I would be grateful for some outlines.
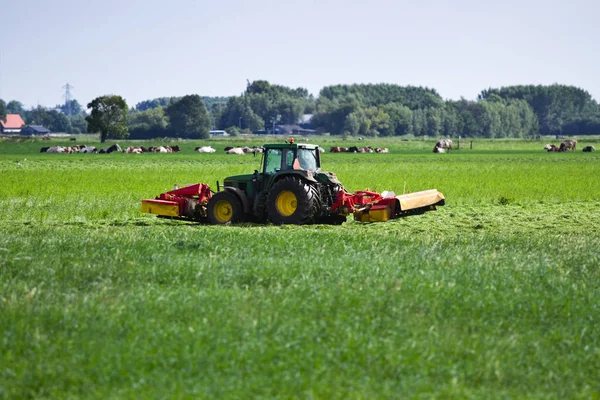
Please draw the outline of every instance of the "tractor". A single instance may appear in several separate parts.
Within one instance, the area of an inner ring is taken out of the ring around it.
[[[263,223],[269,221],[276,225],[285,224],[303,225],[316,223],[341,225],[352,212],[356,220],[365,222],[386,221],[390,219],[432,210],[438,205],[444,205],[444,196],[436,189],[397,196],[392,192],[379,193],[368,190],[348,193],[334,173],[321,170],[319,145],[295,143],[292,137],[286,143],[263,145],[261,171],[255,170],[253,174],[236,175],[225,178],[222,189],[217,181],[217,191],[213,192],[207,184],[201,183],[172,190],[162,194],[151,200],[142,200],[142,211],[164,217],[192,220],[214,224],[227,224],[246,221]]]

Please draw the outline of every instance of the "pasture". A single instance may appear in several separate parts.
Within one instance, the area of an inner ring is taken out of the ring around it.
[[[180,142],[181,154],[39,154],[46,141],[0,142],[0,398],[406,398],[597,398],[600,394],[600,305],[600,152],[546,153],[540,141],[474,141],[473,148],[433,155],[433,142],[384,140],[342,143],[339,138],[316,138],[313,142],[323,146],[376,144],[390,148],[390,154],[322,154],[323,168],[335,172],[349,190],[371,189],[401,192],[436,188],[446,195],[447,204],[436,212],[373,225],[351,221],[341,226],[283,226],[261,225],[209,226],[159,219],[139,212],[141,198],[151,198],[177,184],[207,182],[214,188],[225,176],[253,172],[261,157],[224,155],[221,148],[230,144],[262,145],[262,139],[235,138],[228,141]],[[193,154],[194,146],[211,145],[219,150],[216,154]],[[579,147],[599,142],[579,140]]]

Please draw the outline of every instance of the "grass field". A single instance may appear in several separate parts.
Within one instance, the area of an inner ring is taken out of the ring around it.
[[[600,398],[600,254],[600,153],[545,153],[539,141],[473,141],[473,147],[448,154],[431,154],[432,142],[380,140],[375,143],[389,147],[390,154],[323,154],[323,168],[336,172],[348,189],[411,191],[436,188],[445,194],[448,203],[436,212],[378,224],[347,223],[341,226],[276,226],[268,225],[208,226],[157,219],[139,212],[139,200],[173,188],[174,183],[216,182],[228,175],[250,172],[259,167],[259,157],[193,154],[194,142],[180,143],[181,154],[39,154],[48,143],[0,141],[0,398],[437,398]],[[314,141],[324,147],[355,143],[320,137]],[[260,144],[240,137],[235,143]],[[220,149],[230,142],[208,142]],[[578,147],[599,142],[579,140]]]

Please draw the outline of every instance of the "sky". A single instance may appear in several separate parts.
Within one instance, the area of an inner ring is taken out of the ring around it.
[[[317,97],[322,87],[338,84],[367,83],[386,83],[434,88],[445,99],[475,99],[482,89],[521,84],[563,84],[576,86],[588,91],[596,101],[600,101],[600,25],[596,23],[600,12],[600,0],[495,0],[411,0],[303,0],[102,0],[0,0],[1,19],[0,50],[0,98],[6,101],[18,100],[28,108],[39,105],[51,107],[64,102],[64,85],[72,85],[71,96],[84,106],[96,97],[108,94],[121,95],[131,107],[141,101],[158,97],[198,94],[202,96],[228,96],[242,94],[248,81],[259,80],[295,88],[301,86]]]

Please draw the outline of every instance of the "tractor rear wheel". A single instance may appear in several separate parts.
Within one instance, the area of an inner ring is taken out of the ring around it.
[[[225,191],[221,191],[212,196],[207,205],[207,218],[211,224],[226,224],[238,222],[242,217],[242,207],[238,198],[232,193]]]
[[[288,177],[280,180],[275,183],[270,190],[267,199],[267,213],[270,220],[275,224],[294,224],[299,225],[312,223],[317,211],[317,193],[314,186],[298,178],[292,177]]]

